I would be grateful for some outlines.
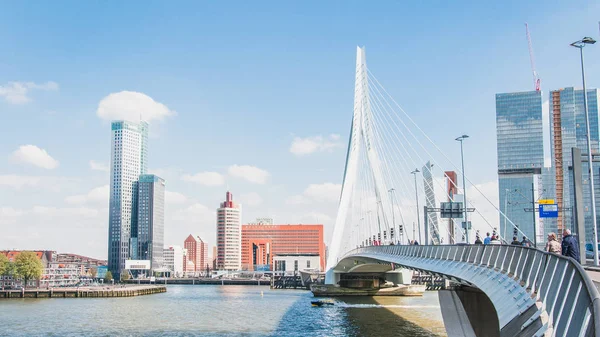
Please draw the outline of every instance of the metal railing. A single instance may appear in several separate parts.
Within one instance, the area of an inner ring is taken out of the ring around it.
[[[398,261],[397,257],[404,257],[408,261],[427,260],[452,261],[486,268],[506,275],[518,282],[536,302],[540,302],[548,317],[548,328],[553,328],[553,336],[593,336],[600,337],[600,293],[581,265],[573,259],[527,247],[507,245],[458,245],[412,246],[397,245],[399,246],[373,246],[358,248],[347,253],[344,258],[355,256],[377,257],[381,261],[393,262],[402,265],[402,261]],[[459,275],[453,275],[451,268],[446,276],[457,281],[461,281]],[[407,265],[411,270],[415,265]]]

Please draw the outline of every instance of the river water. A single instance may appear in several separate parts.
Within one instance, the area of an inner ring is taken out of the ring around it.
[[[166,293],[127,298],[18,299],[0,300],[0,336],[305,336],[309,337],[354,336],[446,336],[436,292],[426,292],[423,297],[351,297],[338,299],[337,305],[328,307],[311,307],[310,302],[313,298],[311,292],[296,290],[271,290],[267,287],[251,286],[204,286],[170,285]]]

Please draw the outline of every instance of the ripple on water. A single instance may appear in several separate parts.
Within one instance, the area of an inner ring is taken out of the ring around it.
[[[423,298],[401,298],[397,297],[377,298],[364,297],[340,299],[338,305],[331,307],[313,308],[310,304],[312,296],[308,291],[284,290],[270,290],[266,287],[248,286],[169,286],[167,293],[127,298],[51,299],[16,299],[0,301],[0,336],[207,336],[308,336],[313,337],[328,336],[435,336],[434,332],[444,335],[437,299],[437,293],[427,293]]]

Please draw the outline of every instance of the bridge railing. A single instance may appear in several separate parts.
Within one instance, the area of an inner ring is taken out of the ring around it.
[[[579,263],[573,259],[527,247],[507,245],[455,245],[415,246],[398,245],[394,246],[373,246],[358,248],[347,253],[346,256],[367,254],[381,256],[385,255],[405,257],[409,259],[428,259],[456,261],[476,266],[491,268],[507,275],[518,281],[537,301],[541,302],[556,336],[600,336],[600,294],[593,282]]]

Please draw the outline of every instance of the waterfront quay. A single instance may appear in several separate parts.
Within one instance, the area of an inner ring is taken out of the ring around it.
[[[174,285],[252,285],[267,286],[271,285],[271,281],[268,279],[223,279],[201,278],[168,278],[164,279],[157,279],[156,282],[153,282],[149,279],[138,279],[122,281],[129,284],[151,284],[151,283],[167,285],[167,284]]]
[[[125,286],[91,287],[76,287],[60,288],[40,289],[0,290],[0,299],[23,298],[96,298],[119,297],[130,297],[163,293],[167,291],[166,286],[162,285],[127,285]]]

